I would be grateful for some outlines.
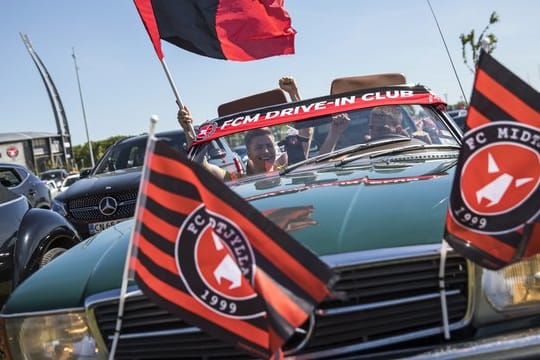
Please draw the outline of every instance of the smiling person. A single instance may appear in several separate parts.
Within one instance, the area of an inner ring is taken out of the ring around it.
[[[283,152],[280,156],[276,157],[276,142],[273,134],[270,128],[264,127],[248,131],[244,139],[246,145],[248,158],[247,167],[247,174],[249,175],[278,170],[287,164],[287,154]]]
[[[246,146],[248,159],[247,166],[247,175],[253,175],[278,170],[287,165],[287,153],[276,154],[277,145],[274,136],[270,128],[266,127],[251,130],[246,133],[244,140]],[[179,123],[184,130],[186,134],[191,134],[193,120],[186,106],[179,110],[177,116]],[[225,170],[211,163],[204,159],[202,165],[210,172],[221,179],[230,180],[239,174],[231,174]],[[188,149],[195,138],[194,134],[186,136],[187,142]]]

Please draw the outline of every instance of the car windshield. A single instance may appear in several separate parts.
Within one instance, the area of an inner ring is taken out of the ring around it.
[[[368,145],[394,142],[411,142],[415,145],[424,145],[449,146],[455,148],[459,145],[455,132],[448,128],[440,113],[430,105],[390,105],[359,109],[317,117],[306,120],[285,123],[237,132],[219,138],[228,143],[233,150],[247,148],[247,157],[239,154],[244,166],[243,170],[250,176],[250,168],[254,163],[265,164],[266,170],[278,170],[314,157],[318,155],[359,150]],[[202,142],[195,145],[191,155],[194,160],[200,163],[207,161],[211,148],[208,142]],[[341,121],[342,126],[338,136],[333,136]]]
[[[110,147],[99,161],[92,174],[99,174],[142,166],[144,162],[145,151],[148,138],[147,136],[141,136],[139,137],[134,137],[122,140]],[[164,138],[169,144],[185,153],[185,137],[182,131],[176,131],[155,134],[157,137]]]

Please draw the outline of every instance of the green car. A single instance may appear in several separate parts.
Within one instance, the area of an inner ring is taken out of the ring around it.
[[[446,113],[443,100],[422,85],[390,84],[387,77],[381,76],[376,83],[359,78],[339,80],[330,95],[288,103],[280,89],[258,101],[234,102],[222,116],[200,126],[188,156],[225,180],[229,187],[325,262],[339,276],[332,297],[325,299],[285,345],[284,356],[299,359],[382,359],[412,357],[421,359],[490,356],[497,358],[523,358],[537,355],[540,348],[540,288],[537,282],[538,262],[536,258],[499,271],[487,271],[442,245],[449,195],[461,144],[461,131]],[[125,260],[133,224],[129,219],[87,239],[30,277],[13,292],[3,309],[1,317],[10,354],[15,359],[107,359],[113,341]],[[131,281],[127,289],[122,326],[114,359],[246,359],[248,355],[163,310],[149,300]],[[233,148],[243,145],[247,147],[247,160],[238,162],[235,169],[223,169],[207,161],[215,150],[211,145],[216,138],[225,141]]]

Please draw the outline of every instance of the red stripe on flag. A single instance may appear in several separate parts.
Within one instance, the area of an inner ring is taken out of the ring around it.
[[[326,285],[318,277],[313,274],[294,258],[286,251],[280,247],[260,229],[235,209],[214,194],[200,181],[191,168],[169,158],[155,154],[155,158],[160,160],[152,163],[152,170],[173,177],[190,182],[199,189],[202,200],[208,210],[219,209],[219,213],[226,213],[228,218],[235,222],[247,234],[253,234],[248,239],[251,245],[266,256],[269,262],[282,264],[286,263],[286,269],[281,270],[292,279],[301,278],[305,280],[299,284],[309,295],[318,301],[323,299],[329,294]],[[170,169],[175,167],[180,168],[178,173],[170,173]]]
[[[138,261],[136,261],[137,274],[153,292],[170,302],[185,310],[203,318],[210,322],[215,324],[263,348],[268,348],[269,338],[269,334],[260,328],[250,325],[248,322],[236,319],[228,318],[218,315],[201,304],[190,295],[172,286],[156,277]]]
[[[533,227],[529,236],[530,241],[525,252],[524,257],[529,257],[536,254],[540,253],[540,222],[539,222],[532,224],[532,228]]]
[[[163,55],[160,42],[160,36],[154,12],[152,7],[151,0],[134,0],[135,5],[146,29],[157,55],[160,60],[162,60],[164,56]]]
[[[257,293],[272,307],[293,327],[299,327],[305,320],[308,315],[304,310],[297,305],[291,297],[287,296],[285,292],[282,291],[268,275],[259,269],[256,270],[255,281],[254,287]],[[287,312],[282,312],[283,310],[287,310]]]
[[[149,241],[140,233],[137,236],[137,243],[138,251],[141,251],[149,258],[158,266],[174,274],[179,274],[175,258],[170,256],[170,254],[161,250]]]
[[[146,209],[141,207],[139,210],[139,215],[138,219],[147,227],[151,230],[172,243],[175,243],[178,235],[179,230],[179,226],[172,225],[163,220],[158,216]]]
[[[507,263],[511,261],[516,249],[490,236],[473,232],[463,227],[452,219],[451,215],[448,215],[446,221],[446,229],[454,236],[461,239],[466,239],[467,242],[473,243],[475,247]]]
[[[291,26],[291,20],[287,12],[283,7],[283,0],[265,0],[261,1],[243,0],[219,0],[215,16],[215,29],[224,55],[228,60],[247,61],[278,55],[294,54],[294,37],[296,32]]]
[[[145,195],[151,198],[162,206],[166,208],[175,212],[183,214],[187,214],[191,213],[194,209],[200,206],[200,201],[196,200],[173,193],[165,190],[145,180]]]
[[[479,112],[472,106],[470,106],[468,111],[467,120],[466,118],[467,126],[470,128],[475,128],[475,127],[490,123],[491,121],[486,117]]]
[[[529,106],[512,92],[492,78],[480,68],[477,71],[477,78],[475,88],[487,98],[500,107],[507,113],[515,119],[525,124],[537,127],[540,122],[540,113]]]

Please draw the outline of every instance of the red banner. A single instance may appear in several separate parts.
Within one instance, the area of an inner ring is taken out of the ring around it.
[[[199,127],[195,144],[209,141],[216,138],[260,127],[271,126],[301,120],[364,108],[386,105],[409,104],[444,104],[443,100],[436,95],[425,90],[417,90],[413,88],[395,89],[397,88],[363,93],[358,95],[350,95],[318,99],[297,103],[293,106],[282,106],[278,108],[262,112],[248,112],[233,116],[220,118],[218,122],[212,122],[206,123]]]

